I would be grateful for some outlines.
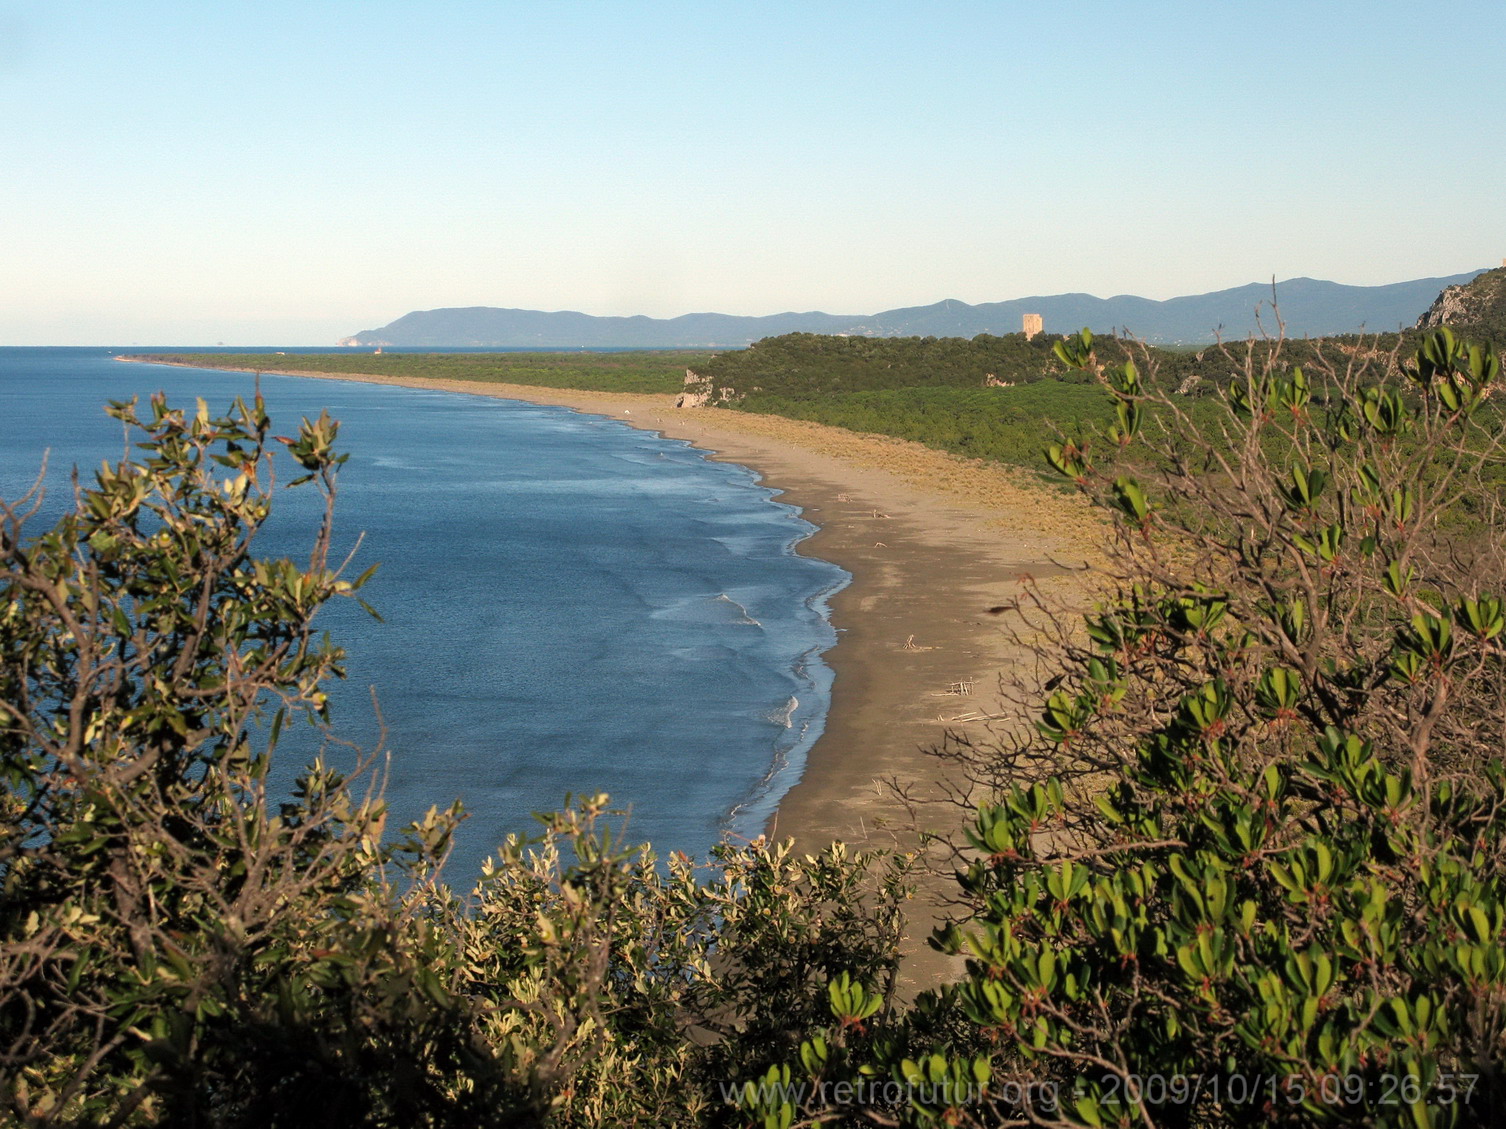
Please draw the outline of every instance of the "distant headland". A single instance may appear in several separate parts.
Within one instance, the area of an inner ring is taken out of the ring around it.
[[[1080,292],[973,305],[955,300],[864,315],[789,312],[757,317],[698,312],[664,320],[645,316],[605,317],[569,311],[550,312],[482,306],[413,311],[383,326],[346,337],[338,345],[350,347],[523,348],[696,348],[741,347],[766,337],[795,332],[872,337],[962,337],[1019,332],[1026,314],[1039,314],[1046,333],[1066,333],[1086,326],[1100,334],[1127,333],[1154,345],[1204,344],[1220,337],[1242,339],[1262,328],[1274,334],[1273,291],[1287,337],[1312,337],[1368,331],[1387,332],[1413,325],[1445,287],[1466,284],[1481,271],[1366,287],[1298,277],[1277,283],[1256,283],[1203,294],[1155,300],[1128,295],[1100,298]]]

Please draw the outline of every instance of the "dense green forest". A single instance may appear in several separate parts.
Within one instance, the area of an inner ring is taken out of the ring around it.
[[[702,365],[693,366],[699,376],[719,388],[731,388],[737,396],[765,393],[800,398],[914,387],[983,387],[990,377],[1015,383],[1036,380],[1065,371],[1052,355],[1052,338],[1042,335],[1028,342],[1022,333],[1005,336],[981,335],[974,338],[877,338],[794,333],[762,340],[745,349],[721,353]]]
[[[690,389],[735,410],[773,414],[912,440],[960,455],[1037,468],[1042,435],[1055,433],[1066,439],[1081,438],[1110,423],[1114,411],[1091,372],[1066,366],[1053,352],[1058,339],[1042,336],[1027,342],[1023,334],[967,340],[924,338],[874,340],[798,334],[762,341],[744,351],[720,354],[694,369],[699,379]],[[1193,351],[1156,348],[1112,338],[1094,340],[1095,355],[1102,366],[1135,361],[1147,385],[1176,394],[1195,425],[1206,423],[1215,409],[1211,395],[1256,367],[1285,364],[1328,369],[1345,367],[1352,358],[1382,358],[1389,367],[1401,340],[1395,334],[1385,339],[1334,339],[1321,343],[1302,341],[1254,341]]]
[[[1108,422],[1111,408],[1091,375],[1065,366],[1052,352],[1055,338],[981,335],[975,339],[835,337],[801,333],[766,339],[747,349],[721,353],[669,352],[444,353],[214,354],[151,354],[141,359],[193,365],[291,372],[347,373],[507,383],[567,389],[630,393],[711,392],[711,402],[738,410],[778,415],[911,440],[966,456],[1037,468],[1042,430],[1077,436]],[[1315,347],[1308,342],[1259,343],[1193,352],[1140,347],[1113,339],[1099,339],[1096,350],[1106,363],[1119,363],[1133,355],[1161,387],[1182,388],[1191,399],[1223,385],[1252,360],[1311,361]],[[1395,339],[1365,342],[1366,349],[1396,349]],[[698,379],[687,387],[687,371]]]
[[[746,349],[721,353],[693,368],[710,387],[731,389],[734,399],[765,394],[802,398],[920,386],[974,388],[1052,380],[1086,384],[1093,376],[1067,367],[1053,353],[1058,336],[1043,334],[1028,342],[1022,334],[960,338],[874,338],[826,336],[800,333],[765,339]],[[1195,350],[1153,347],[1118,338],[1095,337],[1098,360],[1111,365],[1133,358],[1142,369],[1155,370],[1168,388],[1205,381],[1222,386],[1253,359],[1258,364],[1274,356],[1292,364],[1309,364],[1321,347],[1331,352],[1361,349],[1391,353],[1402,343],[1397,334],[1371,338],[1332,338],[1322,341],[1242,341]]]
[[[365,374],[519,384],[542,387],[632,393],[675,393],[683,386],[685,370],[708,359],[705,352],[643,350],[605,353],[584,351],[481,353],[356,353],[346,352],[273,354],[194,353],[142,354],[141,359],[213,368],[222,367],[269,372],[304,372]]]

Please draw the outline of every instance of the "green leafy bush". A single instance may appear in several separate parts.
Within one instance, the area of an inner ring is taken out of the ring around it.
[[[968,978],[943,996],[973,1027],[944,1054],[989,1050],[995,1084],[1014,1080],[1013,1100],[991,1099],[955,1113],[970,1124],[1008,1118],[1067,1125],[1491,1125],[1506,1111],[1506,686],[1498,468],[1503,439],[1487,399],[1500,388],[1498,358],[1443,331],[1426,339],[1395,380],[1373,380],[1363,365],[1310,372],[1254,363],[1225,393],[1219,430],[1191,429],[1181,405],[1130,364],[1099,366],[1089,333],[1061,344],[1061,359],[1098,374],[1117,415],[1098,443],[1052,448],[1050,462],[1118,520],[1113,587],[1058,653],[1065,678],[999,775],[1015,775],[973,818],[961,880],[977,914],[940,940],[968,957]],[[1150,446],[1137,477],[1119,471],[1122,450]],[[1466,507],[1484,520],[1472,527],[1457,520]]]
[[[332,450],[338,426],[326,418],[304,423],[295,438],[274,437],[260,398],[221,417],[170,410],[159,396],[143,420],[132,403],[112,405],[111,413],[142,434],[138,459],[105,466],[55,527],[31,539],[24,532],[38,497],[0,509],[0,776],[6,817],[0,847],[0,1065],[7,1110],[21,1124],[215,1120],[249,1122],[268,1102],[316,1099],[325,1108],[349,1107],[351,1055],[365,1055],[369,1072],[392,1066],[392,1040],[359,1035],[368,1024],[403,1030],[402,1041],[428,1040],[429,1019],[411,1009],[379,1013],[369,989],[391,992],[426,975],[409,951],[381,943],[398,918],[385,867],[428,860],[442,848],[449,822],[435,816],[407,844],[382,842],[383,809],[321,759],[304,773],[288,797],[269,792],[268,771],[279,733],[289,723],[325,724],[324,680],[341,673],[343,653],[311,627],[318,606],[361,587],[328,563],[335,478],[343,458]],[[271,510],[270,448],[280,442],[304,473],[294,484],[322,493],[327,503],[306,564],[254,558],[249,545]],[[394,1114],[433,1099],[410,1077],[391,1091]]]
[[[140,459],[105,467],[57,527],[28,538],[26,501],[0,510],[0,804],[0,1095],[18,1124],[702,1125],[1484,1125],[1500,1121],[1506,1100],[1506,607],[1498,357],[1441,330],[1403,361],[1378,352],[1243,352],[1232,376],[1196,405],[1168,390],[1155,354],[1104,363],[1088,333],[1058,344],[1057,357],[1108,394],[1102,417],[1049,449],[1047,462],[1116,520],[1101,598],[1078,622],[1026,601],[1014,629],[1051,674],[1034,724],[996,748],[952,751],[962,775],[989,788],[957,845],[957,880],[969,910],[936,941],[966,958],[966,975],[902,1010],[894,1004],[895,955],[911,862],[830,849],[807,857],[766,842],[724,848],[707,868],[618,842],[602,796],[550,816],[536,840],[509,839],[469,896],[443,886],[437,862],[459,812],[437,812],[400,835],[386,835],[379,791],[315,762],[288,796],[269,792],[268,768],[286,724],[325,726],[322,682],[339,674],[342,654],[312,630],[319,605],[360,588],[327,563],[338,456],[327,418],[279,441],[259,400],[222,416],[114,407],[142,436]],[[250,545],[271,504],[270,451],[281,443],[326,504],[307,565],[255,558]]]
[[[295,437],[274,436],[260,397],[220,417],[172,410],[158,397],[144,418],[128,403],[110,409],[137,434],[137,457],[103,467],[55,527],[28,537],[37,496],[0,507],[0,1095],[7,1121],[23,1125],[492,1125],[703,1124],[736,1116],[722,1089],[793,1054],[806,1029],[829,1013],[828,981],[849,975],[889,1007],[907,863],[833,848],[808,857],[760,840],[697,866],[615,842],[602,796],[551,817],[537,840],[509,839],[468,898],[441,884],[438,865],[460,811],[450,808],[392,835],[369,759],[341,746],[328,728],[324,682],[341,674],[343,652],[313,629],[320,605],[361,588],[328,561],[338,469],[333,420],[305,421]],[[324,496],[307,563],[256,557],[252,542],[272,509],[272,452],[281,446],[302,471],[291,485]],[[309,725],[328,750],[287,792],[268,783],[280,735],[291,725]],[[331,767],[336,758],[355,761],[351,777]]]

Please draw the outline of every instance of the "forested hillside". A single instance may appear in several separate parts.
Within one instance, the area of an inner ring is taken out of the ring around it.
[[[198,367],[270,372],[369,375],[457,380],[630,393],[668,393],[682,388],[686,368],[707,360],[706,352],[664,351],[630,351],[606,353],[573,351],[557,352],[461,353],[244,353],[182,353],[138,355],[137,359]]]
[[[1028,342],[1022,333],[1001,337],[880,339],[793,334],[761,341],[747,349],[717,355],[694,368],[696,380],[686,387],[693,398],[739,410],[778,415],[918,441],[962,455],[1038,468],[1041,437],[1058,431],[1067,438],[1110,423],[1113,410],[1091,374],[1064,365],[1052,351],[1059,338],[1043,334]],[[1248,341],[1194,351],[1162,349],[1114,338],[1094,339],[1098,357],[1107,365],[1133,360],[1151,384],[1184,400],[1193,418],[1201,418],[1208,408],[1199,402],[1256,366],[1345,364],[1366,357],[1393,371],[1399,335],[1369,338],[1337,338],[1326,341]]]
[[[874,338],[796,333],[761,340],[746,349],[719,354],[707,363],[696,366],[696,372],[716,388],[732,388],[736,397],[759,393],[801,397],[924,386],[981,387],[993,379],[1021,384],[1065,371],[1052,355],[1053,337],[1042,335],[1028,342],[1022,333],[1003,336]]]

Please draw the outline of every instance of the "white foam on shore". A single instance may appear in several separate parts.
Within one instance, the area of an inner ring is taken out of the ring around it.
[[[799,706],[799,699],[792,695],[783,706],[768,715],[768,720],[787,729],[791,727],[794,714]]]
[[[732,622],[762,627],[762,625],[756,618],[752,617],[747,608],[737,601],[733,599],[725,593],[717,595],[716,600],[728,603],[739,612],[740,618]]]

